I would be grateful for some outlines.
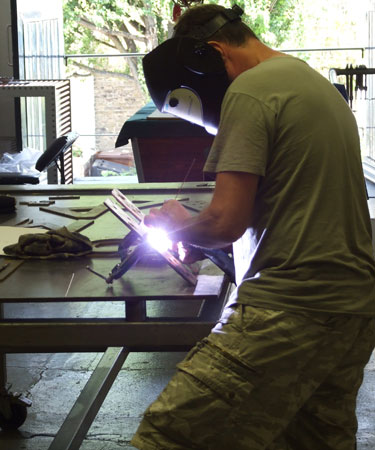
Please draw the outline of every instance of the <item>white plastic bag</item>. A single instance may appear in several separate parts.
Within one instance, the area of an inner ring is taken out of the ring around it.
[[[27,175],[34,176],[40,173],[35,169],[35,165],[37,161],[42,154],[42,151],[26,147],[21,152],[17,153],[4,153],[0,161],[0,172],[17,173],[23,175]]]

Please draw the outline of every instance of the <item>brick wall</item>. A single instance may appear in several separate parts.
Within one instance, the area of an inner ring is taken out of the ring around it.
[[[145,97],[140,93],[134,81],[128,78],[110,77],[106,75],[95,74],[94,80],[95,96],[95,113],[96,135],[113,135],[111,136],[97,136],[96,141],[96,146],[97,151],[106,151],[114,149],[117,137],[125,121],[129,118],[143,106],[145,105],[146,101]]]

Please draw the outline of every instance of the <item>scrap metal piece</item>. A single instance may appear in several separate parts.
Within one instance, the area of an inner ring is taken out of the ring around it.
[[[90,206],[74,207],[69,208],[59,207],[49,207],[51,208],[42,207],[38,208],[42,211],[58,215],[69,218],[78,219],[95,219],[103,214],[107,212],[107,208],[102,205],[98,205],[94,207]]]
[[[13,272],[25,261],[20,259],[18,260],[6,259],[4,260],[3,261],[3,265],[0,271],[0,282],[3,281],[13,273]]]
[[[20,205],[35,206],[48,206],[52,204],[56,204],[54,200],[37,200],[35,201],[20,201],[19,203]]]
[[[9,265],[9,263],[5,263],[1,266],[0,267],[0,272],[1,272],[6,269]]]
[[[53,223],[42,221],[44,222],[39,224],[33,222],[33,219],[25,218],[15,224],[14,226],[22,226],[26,228],[43,228],[49,230],[55,230],[61,227],[60,225]],[[69,231],[74,232],[79,232],[90,226],[95,223],[94,220],[77,220],[65,226]]]
[[[40,228],[45,229],[49,231],[59,228],[60,227],[56,224],[49,223],[37,224],[33,224],[31,220],[30,224],[27,224],[23,226],[26,228]]]
[[[22,219],[14,225],[17,226],[19,226],[27,224],[29,224],[33,223],[33,219],[28,218],[24,218]]]
[[[59,228],[59,226],[48,222],[44,222],[43,224],[35,224],[33,220],[29,218],[25,218],[15,224],[14,226],[22,226],[25,228],[42,228],[48,230],[53,230]]]
[[[80,199],[80,196],[78,195],[64,195],[60,196],[48,196],[49,200],[67,200],[76,199]]]
[[[78,220],[66,226],[69,231],[74,232],[79,232],[87,228],[96,222],[93,221],[95,220]]]
[[[120,251],[119,247],[123,241],[118,238],[109,238],[107,239],[101,239],[92,241],[93,249],[89,256],[96,257],[116,257],[120,256],[124,253]]]

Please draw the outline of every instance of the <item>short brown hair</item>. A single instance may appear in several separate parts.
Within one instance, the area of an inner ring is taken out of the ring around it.
[[[243,45],[248,39],[253,38],[258,39],[255,33],[243,22],[241,20],[229,21],[216,32],[208,36],[204,36],[204,28],[206,24],[216,16],[222,14],[226,8],[215,4],[208,4],[204,5],[200,5],[189,8],[186,12],[182,14],[174,28],[174,37],[181,36],[186,36],[197,37],[201,32],[203,36],[202,39],[206,41],[209,40],[213,40],[239,46]]]

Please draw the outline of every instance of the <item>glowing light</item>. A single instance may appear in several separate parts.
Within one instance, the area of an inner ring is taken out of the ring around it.
[[[187,253],[187,249],[184,246],[182,242],[178,242],[177,245],[177,251],[179,258],[182,262],[184,261]]]
[[[208,133],[212,135],[216,136],[218,130],[217,127],[212,126],[208,125],[205,125],[205,128]]]
[[[161,253],[171,249],[172,247],[172,242],[168,237],[167,233],[163,230],[158,228],[150,228],[148,231],[147,236],[147,240],[150,245],[155,249]]]

